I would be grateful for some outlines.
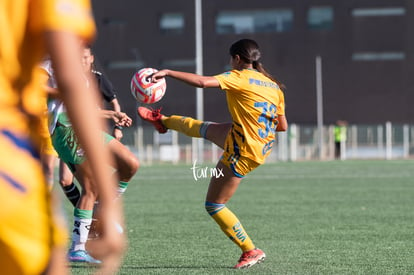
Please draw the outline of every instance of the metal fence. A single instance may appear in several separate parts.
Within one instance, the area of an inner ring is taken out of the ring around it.
[[[138,157],[142,163],[148,164],[162,162],[180,163],[205,162],[216,162],[222,153],[221,149],[205,140],[200,154],[198,139],[190,138],[174,131],[169,131],[165,134],[159,134],[151,127],[140,127],[133,129],[125,129],[123,143],[129,147]],[[341,143],[341,150],[340,159],[383,159],[410,158],[414,156],[414,125],[404,125],[388,122],[378,125],[347,125],[346,141]],[[334,125],[328,125],[319,129],[315,126],[290,124],[288,132],[278,132],[276,142],[272,152],[266,162],[315,160],[331,160],[335,159]]]

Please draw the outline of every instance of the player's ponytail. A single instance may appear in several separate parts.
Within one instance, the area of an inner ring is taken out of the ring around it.
[[[278,85],[281,90],[284,90],[286,88],[284,84],[279,81],[273,76],[266,71],[261,62],[257,61],[253,61],[252,64],[254,69],[255,69],[260,72],[267,77],[272,80]]]
[[[284,90],[285,86],[269,73],[266,71],[261,62],[259,62],[261,55],[258,44],[254,40],[248,39],[241,39],[233,44],[230,48],[230,56],[234,57],[239,54],[240,59],[249,64],[252,64],[253,68],[260,72],[267,77],[273,81],[277,83],[280,89]]]

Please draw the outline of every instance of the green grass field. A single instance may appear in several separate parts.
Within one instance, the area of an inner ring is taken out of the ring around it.
[[[282,163],[263,165],[244,179],[237,193],[227,205],[237,215],[257,246],[266,252],[267,258],[265,262],[248,270],[237,271],[230,269],[237,261],[241,252],[220,230],[204,209],[204,199],[209,179],[194,180],[190,165],[159,165],[142,167],[130,185],[124,198],[129,247],[119,274],[336,274],[414,274],[414,161],[343,161]],[[72,273],[80,275],[92,273],[93,268],[79,264],[71,264]],[[213,164],[200,166],[212,168]]]

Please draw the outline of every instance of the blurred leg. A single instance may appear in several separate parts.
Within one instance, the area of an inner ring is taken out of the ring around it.
[[[80,191],[78,187],[74,182],[74,177],[68,166],[62,161],[60,161],[59,170],[59,183],[64,193],[75,208],[80,198]]]

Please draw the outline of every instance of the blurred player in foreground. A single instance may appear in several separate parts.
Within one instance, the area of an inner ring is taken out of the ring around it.
[[[38,66],[43,56],[48,52],[54,63],[57,81],[70,119],[89,160],[83,167],[95,176],[98,183],[97,187],[101,205],[100,218],[102,222],[103,235],[95,249],[104,263],[97,273],[102,274],[112,274],[118,269],[125,244],[124,236],[117,233],[112,221],[123,221],[120,200],[115,200],[115,183],[107,166],[111,160],[109,151],[99,142],[104,121],[99,118],[96,106],[98,102],[97,88],[93,87],[89,88],[84,85],[81,60],[82,52],[81,41],[91,40],[95,31],[94,21],[91,15],[90,2],[86,0],[71,1],[45,0],[5,0],[0,2],[0,85],[1,89],[0,102],[0,203],[0,262],[3,274],[67,274],[66,259],[66,234],[58,222],[45,181],[39,157],[40,138],[38,133],[40,118],[44,109],[42,82]]]
[[[216,168],[223,172],[221,176],[211,178],[205,204],[206,210],[230,239],[241,248],[242,254],[234,269],[248,268],[255,264],[263,261],[266,257],[264,252],[255,246],[238,219],[225,205],[236,191],[243,177],[263,163],[273,147],[276,136],[276,131],[287,131],[284,97],[280,83],[266,72],[259,61],[261,54],[255,41],[248,39],[243,39],[234,43],[230,48],[230,64],[233,70],[214,76],[203,76],[195,74],[170,70],[162,70],[152,75],[152,81],[156,82],[167,76],[180,80],[192,86],[206,88],[220,88],[226,92],[228,106],[232,119],[232,123],[218,123],[198,121],[192,118],[180,116],[164,116],[157,110],[152,111],[144,107],[138,108],[138,114],[145,120],[152,123],[160,133],[165,133],[169,128],[193,137],[203,137],[213,142],[224,150]]]

